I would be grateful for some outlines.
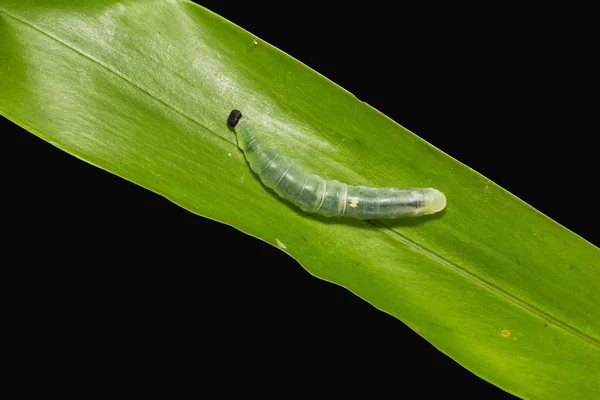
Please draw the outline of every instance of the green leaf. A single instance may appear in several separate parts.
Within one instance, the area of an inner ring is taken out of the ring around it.
[[[543,215],[477,173],[422,140],[297,61],[245,31],[192,3],[180,1],[121,2],[109,5],[104,1],[36,1],[10,0],[0,4],[0,113],[65,151],[160,194],[192,212],[231,225],[284,250],[316,276],[344,286],[382,310],[391,313],[472,372],[510,392],[526,398],[594,398],[600,396],[600,250]],[[448,210],[438,215],[410,221],[382,222],[332,220],[308,215],[281,201],[252,174],[224,120],[232,108],[238,108],[257,123],[275,146],[311,171],[355,185],[436,187],[448,196]]]

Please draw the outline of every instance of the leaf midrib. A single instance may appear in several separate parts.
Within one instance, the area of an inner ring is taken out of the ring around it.
[[[32,23],[11,14],[5,10],[0,10],[1,12],[19,22],[50,38],[61,44],[117,76],[136,88],[167,107],[171,109],[190,121],[202,127],[208,131],[213,133],[220,138],[237,147],[237,144],[226,137],[219,135],[217,132],[213,131],[199,121],[176,106],[162,99],[158,96],[154,94],[148,89],[139,84],[138,84],[126,75],[117,70],[112,68],[100,60],[89,54],[79,49],[58,37],[38,27]]]
[[[461,276],[514,304],[539,317],[582,340],[600,349],[600,340],[595,338],[542,310],[496,286],[473,273],[417,243],[402,234],[391,229],[379,221],[365,221],[394,239],[415,251],[450,269]],[[126,75],[104,63],[100,60],[52,34],[43,30],[32,23],[9,13],[4,9],[0,9],[2,13],[22,24],[27,26],[43,35],[48,37],[105,69],[152,98],[179,114],[186,119],[196,124],[237,148],[236,143],[212,130],[193,117],[189,115],[178,107],[162,99]]]
[[[460,275],[477,284],[532,313],[562,329],[595,346],[600,348],[600,341],[592,337],[572,326],[563,322],[557,318],[498,287],[455,263],[422,246],[403,235],[391,229],[380,222],[376,221],[369,221],[370,224],[380,229],[387,234],[405,245],[439,263],[449,268]]]

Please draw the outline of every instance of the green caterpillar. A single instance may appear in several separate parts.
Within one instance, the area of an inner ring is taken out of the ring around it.
[[[439,212],[446,207],[446,199],[443,193],[433,188],[376,188],[349,185],[333,180],[326,180],[305,170],[263,142],[254,125],[246,119],[242,119],[241,111],[232,110],[226,123],[235,129],[238,145],[243,152],[251,168],[259,177],[265,186],[274,190],[278,195],[294,204],[306,212],[315,213],[329,217],[345,217],[361,219],[389,219],[420,216]]]

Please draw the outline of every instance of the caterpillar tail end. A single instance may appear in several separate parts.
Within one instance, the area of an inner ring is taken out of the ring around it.
[[[426,215],[433,214],[442,211],[446,206],[447,201],[445,195],[441,192],[433,188],[425,189],[424,198],[425,198],[424,213]]]

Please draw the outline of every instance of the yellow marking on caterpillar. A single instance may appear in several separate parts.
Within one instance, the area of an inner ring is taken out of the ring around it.
[[[356,208],[358,205],[358,200],[354,199],[352,200],[351,200],[349,205],[351,206],[349,207]]]

